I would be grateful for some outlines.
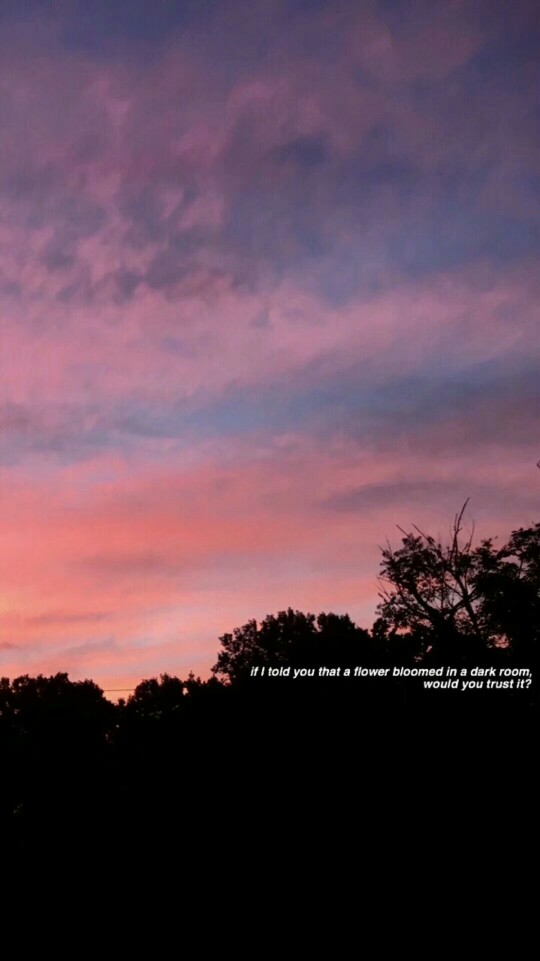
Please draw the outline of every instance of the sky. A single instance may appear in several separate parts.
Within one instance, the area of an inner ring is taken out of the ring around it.
[[[466,497],[478,539],[538,521],[540,471],[540,269],[540,21],[535,0],[175,0],[2,0],[0,16],[0,676],[68,671],[72,679],[92,678],[110,691],[162,672],[208,676],[224,632],[290,606],[301,610],[347,612],[363,627],[374,621],[381,546],[414,523],[444,537]]]

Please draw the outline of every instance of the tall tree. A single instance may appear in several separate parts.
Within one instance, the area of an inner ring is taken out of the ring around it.
[[[445,660],[478,659],[488,652],[503,651],[531,659],[536,656],[540,633],[540,525],[514,531],[507,544],[497,550],[492,539],[484,540],[477,548],[472,545],[474,528],[466,538],[462,536],[466,503],[455,517],[450,542],[444,543],[416,527],[411,532],[400,529],[403,535],[401,548],[395,550],[389,545],[382,551],[378,632],[389,631],[415,638],[417,657],[428,655]]]

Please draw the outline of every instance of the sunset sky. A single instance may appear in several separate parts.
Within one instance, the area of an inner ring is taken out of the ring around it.
[[[286,607],[347,612],[364,627],[373,621],[381,544],[400,541],[396,526],[416,523],[444,536],[466,496],[479,538],[538,521],[540,436],[540,18],[535,0],[174,0],[2,0],[0,25],[0,676],[68,671],[73,679],[91,677],[108,689],[127,687],[158,672],[209,674],[223,632]]]

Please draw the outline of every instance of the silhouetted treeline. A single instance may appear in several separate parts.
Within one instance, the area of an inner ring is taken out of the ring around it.
[[[375,760],[398,772],[405,758],[424,764],[430,738],[436,736],[439,750],[461,734],[461,750],[472,744],[484,759],[510,738],[525,752],[537,700],[536,668],[540,635],[540,525],[514,532],[508,543],[497,550],[490,540],[473,549],[471,541],[460,542],[462,513],[455,520],[453,540],[445,546],[419,531],[404,533],[401,549],[383,551],[381,601],[372,630],[357,627],[348,615],[304,613],[290,609],[244,625],[222,636],[212,678],[162,676],[142,681],[128,699],[112,704],[91,680],[71,682],[66,674],[0,680],[1,813],[5,836],[16,852],[28,851],[47,838],[66,848],[82,833],[86,841],[128,849],[133,840],[165,832],[167,843],[190,844],[210,808],[214,808],[216,840],[230,838],[231,830],[272,798],[278,806],[285,783],[327,796],[333,783],[343,792],[356,769]],[[421,678],[391,676],[396,665],[411,669],[454,665],[459,672],[476,667],[529,668],[532,681],[524,688],[426,691]],[[354,676],[357,668],[388,668],[387,676]]]

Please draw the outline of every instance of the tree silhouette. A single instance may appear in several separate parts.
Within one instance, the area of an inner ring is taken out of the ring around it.
[[[220,637],[221,650],[212,671],[218,676],[233,684],[243,683],[250,676],[252,668],[292,666],[314,668],[320,665],[341,666],[351,663],[356,664],[361,654],[368,656],[371,649],[371,638],[369,632],[357,627],[347,614],[341,615],[321,613],[317,617],[310,613],[306,614],[290,608],[275,615],[269,615],[258,625],[256,620],[250,620],[242,627]]]
[[[478,563],[475,578],[475,585],[480,599],[479,612],[479,621],[490,644],[506,647],[517,659],[538,665],[540,642],[540,523],[528,528],[521,528],[513,532],[508,542],[500,549],[496,551],[492,539],[483,541],[477,552]]]
[[[464,542],[459,541],[467,501],[455,518],[450,542],[446,544],[415,527],[409,532],[399,528],[403,534],[402,547],[395,552],[389,544],[382,550],[380,603],[378,610],[384,623],[397,630],[413,634],[418,642],[419,652],[424,655],[429,651],[445,659],[466,653],[477,655],[485,646],[485,638],[480,627],[478,613],[478,595],[475,580],[478,557],[472,546],[472,533]]]
[[[517,656],[537,657],[540,629],[540,525],[514,531],[508,543],[497,551],[492,539],[484,540],[477,548],[472,545],[474,528],[467,538],[461,539],[466,501],[460,512],[455,516],[450,541],[446,544],[415,527],[409,532],[403,530],[402,548],[394,551],[390,545],[383,549],[381,563],[379,619],[374,626],[374,633],[381,635],[392,633],[394,639],[407,636],[417,659],[428,656],[447,662],[478,659],[504,651]]]
[[[69,846],[72,833],[83,824],[86,835],[99,834],[103,813],[109,804],[107,759],[109,740],[113,732],[116,713],[115,706],[105,699],[103,692],[92,680],[71,682],[65,672],[49,677],[24,675],[10,681],[4,677],[0,683],[0,741],[4,782],[7,786],[0,806],[3,816],[8,818],[10,843],[28,845],[47,834],[54,839],[58,849]]]

